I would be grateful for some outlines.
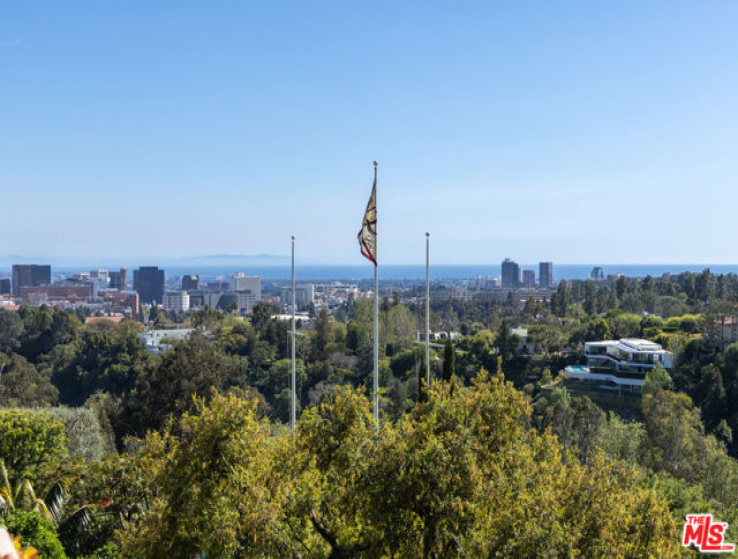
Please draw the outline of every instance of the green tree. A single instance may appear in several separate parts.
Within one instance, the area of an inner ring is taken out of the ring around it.
[[[194,312],[191,318],[192,325],[197,328],[203,328],[207,330],[214,330],[223,320],[223,314],[216,310],[206,306],[203,310],[197,311]]]
[[[54,407],[43,411],[64,423],[64,430],[67,440],[67,456],[73,460],[81,458],[88,462],[94,462],[101,459],[106,452],[111,450],[98,417],[93,409],[83,408]]]
[[[13,351],[20,347],[22,337],[24,330],[24,323],[18,313],[0,309],[0,352],[8,353]]]
[[[139,527],[131,526],[122,541],[124,553],[141,557],[185,557],[203,555],[215,557],[293,556],[300,550],[299,541],[290,537],[277,505],[281,490],[273,485],[275,464],[268,440],[268,428],[256,420],[256,401],[231,396],[215,396],[207,408],[203,399],[198,399],[192,416],[186,414],[182,419],[183,436],[178,439],[168,436],[167,443],[170,448],[154,481],[158,495]]]
[[[454,364],[454,348],[452,340],[448,338],[445,343],[444,349],[443,364],[443,381],[449,381],[453,378],[454,374],[455,365]]]
[[[143,434],[148,429],[160,429],[170,414],[177,418],[183,413],[194,409],[193,395],[207,396],[210,392],[211,387],[222,389],[242,384],[246,379],[245,361],[237,356],[227,356],[220,352],[214,344],[199,332],[195,332],[185,341],[177,343],[158,360],[154,361],[146,367],[136,379],[136,396],[128,402],[128,413],[137,433]]]
[[[25,411],[11,409],[9,410],[0,410],[0,459],[4,460],[11,479],[32,478],[43,464],[53,464],[66,456],[66,450],[67,438],[65,434],[63,422],[43,412],[32,413]]]
[[[252,308],[251,322],[253,326],[258,333],[263,335],[266,331],[271,321],[272,310],[270,305],[264,302],[259,302]]]
[[[664,390],[659,390],[651,394],[646,394],[643,398],[643,413],[648,437],[644,441],[643,449],[645,464],[657,471],[663,470],[678,478],[683,478],[691,481],[696,479],[703,459],[702,452],[704,445],[702,424],[690,398],[686,395]]]
[[[135,330],[126,326],[120,330],[105,332],[92,329],[84,332],[81,338],[72,343],[55,346],[39,363],[39,368],[42,373],[51,376],[53,383],[60,389],[60,402],[70,405],[80,405],[97,391],[104,391],[114,395],[121,395],[129,393],[134,389],[136,380],[150,360],[145,347]]]
[[[622,420],[617,414],[610,412],[608,419],[604,427],[600,441],[600,447],[610,456],[614,459],[634,466],[640,462],[640,452],[645,436],[645,429],[643,424],[639,422]]]
[[[609,340],[612,339],[612,335],[610,331],[609,327],[607,323],[604,319],[600,318],[594,322],[592,326],[588,331],[588,340],[595,341]],[[591,330],[591,338],[589,333]]]
[[[0,352],[0,402],[6,407],[43,406],[51,405],[57,402],[59,393],[47,377],[40,375],[34,366],[19,355],[15,354],[9,357]]]
[[[584,302],[583,307],[586,313],[589,315],[595,314],[596,310],[595,289],[594,284],[590,279],[584,283]]]
[[[648,394],[652,394],[660,390],[673,390],[673,382],[668,372],[664,368],[661,363],[659,363],[648,371],[645,377],[644,383],[642,387],[642,392],[644,395]]]
[[[333,341],[333,335],[330,315],[327,309],[324,307],[319,311],[315,326],[315,336],[313,337],[314,347],[314,354],[316,359],[324,359],[326,346]]]
[[[574,433],[574,443],[578,451],[579,457],[581,461],[584,465],[589,465],[595,452],[599,444],[606,421],[605,413],[595,404],[587,396],[573,399],[571,403],[572,413],[572,421]]]
[[[267,426],[255,420],[255,403],[232,396],[214,396],[207,407],[201,399],[194,415],[182,419],[182,437],[165,436],[163,463],[152,478],[156,497],[141,524],[129,524],[121,536],[123,551],[141,556],[269,556],[376,557],[380,556],[421,557],[576,555],[671,556],[678,552],[675,524],[663,499],[632,471],[593,454],[587,467],[574,460],[563,463],[560,446],[550,434],[540,435],[528,426],[531,411],[526,398],[500,375],[491,379],[484,371],[469,388],[456,381],[434,384],[424,402],[394,422],[383,422],[377,432],[370,400],[364,393],[339,387],[322,403],[304,412],[295,431],[269,441]]]

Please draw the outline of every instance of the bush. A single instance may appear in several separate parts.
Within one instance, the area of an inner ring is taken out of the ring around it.
[[[68,439],[67,446],[68,456],[73,459],[82,458],[86,461],[93,462],[101,459],[108,449],[108,444],[98,418],[94,410],[86,408],[72,408],[61,407],[44,410],[45,412],[63,422],[66,435]]]
[[[32,546],[37,549],[41,558],[48,559],[66,559],[67,556],[51,523],[35,512],[28,512],[16,510],[4,518],[0,518],[0,525],[5,526],[10,534],[21,537],[21,543],[22,547]]]
[[[46,412],[15,409],[0,410],[0,459],[4,460],[11,479],[19,479],[32,476],[42,464],[57,462],[66,456],[67,439],[63,422]]]
[[[103,430],[95,410],[87,408],[76,408],[57,407],[40,409],[32,408],[22,408],[6,410],[32,416],[48,416],[62,424],[66,442],[67,456],[72,459],[82,458],[87,461],[92,462],[99,460],[103,455],[112,450]]]

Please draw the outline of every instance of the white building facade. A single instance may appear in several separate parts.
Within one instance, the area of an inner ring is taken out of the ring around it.
[[[184,291],[178,292],[168,292],[164,293],[163,308],[167,311],[188,312],[190,308],[190,297],[188,292]]]
[[[261,301],[261,280],[259,276],[247,276],[240,272],[231,277],[230,284],[230,289],[237,292],[244,291],[249,291],[253,294],[256,301]]]

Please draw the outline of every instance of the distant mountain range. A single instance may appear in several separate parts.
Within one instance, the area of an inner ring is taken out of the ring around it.
[[[14,264],[49,264],[57,268],[62,267],[101,268],[121,266],[133,268],[143,265],[178,266],[194,265],[199,266],[232,266],[236,265],[253,266],[277,266],[289,264],[290,257],[285,255],[263,254],[219,254],[173,257],[99,257],[31,256],[14,254],[12,255],[0,256],[0,269],[9,269]]]
[[[206,255],[181,258],[181,260],[225,260],[229,261],[238,260],[287,260],[289,257],[285,255],[263,254],[257,254],[253,255],[245,254],[216,254],[212,255]]]

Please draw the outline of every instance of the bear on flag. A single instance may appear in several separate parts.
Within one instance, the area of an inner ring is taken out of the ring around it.
[[[358,235],[358,239],[362,255],[368,259],[377,267],[377,217],[376,194],[377,181],[376,178],[376,162],[375,164],[375,176],[370,198],[367,205],[361,229]]]

